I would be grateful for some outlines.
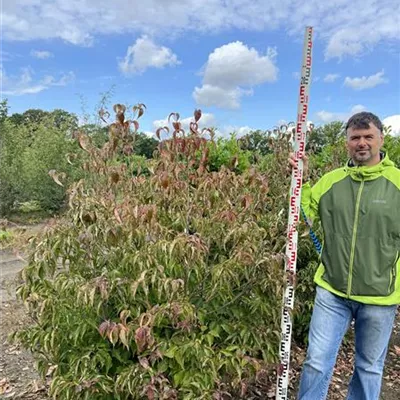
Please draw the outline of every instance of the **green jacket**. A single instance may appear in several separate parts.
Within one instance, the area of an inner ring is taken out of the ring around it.
[[[380,163],[371,167],[363,166],[353,166],[350,161],[344,167],[336,169],[326,174],[311,188],[309,182],[303,185],[301,202],[304,212],[314,225],[317,221],[321,222],[324,237],[320,263],[314,278],[316,284],[340,296],[367,304],[384,305],[400,304],[400,171],[389,158],[387,154],[382,153]]]

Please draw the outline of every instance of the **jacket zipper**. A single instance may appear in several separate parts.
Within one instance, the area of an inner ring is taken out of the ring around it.
[[[352,279],[353,263],[354,263],[355,249],[357,230],[359,211],[361,196],[364,185],[364,179],[362,176],[362,179],[360,187],[358,191],[355,212],[355,216],[353,228],[352,242],[351,249],[350,259],[349,270],[348,280],[347,297],[349,298],[351,294]]]

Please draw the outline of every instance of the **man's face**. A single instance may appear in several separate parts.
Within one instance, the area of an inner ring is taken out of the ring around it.
[[[349,128],[347,131],[347,136],[346,147],[349,153],[349,155],[353,160],[356,165],[365,165],[369,166],[374,165],[380,162],[380,150],[383,144],[384,140],[382,133],[380,131],[374,124],[370,123],[368,129],[361,129]]]

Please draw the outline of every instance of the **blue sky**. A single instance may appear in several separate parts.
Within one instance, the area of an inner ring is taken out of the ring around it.
[[[310,25],[314,27],[314,40],[309,119],[317,125],[335,120],[346,120],[351,114],[360,110],[373,111],[393,126],[395,134],[400,134],[400,5],[398,1],[353,0],[311,1],[282,0],[272,5],[263,0],[149,0],[145,2],[73,0],[2,0],[1,83],[1,97],[7,98],[12,112],[21,112],[30,108],[54,109],[61,108],[79,115],[82,121],[85,113],[93,115],[103,93],[110,93],[108,107],[117,102],[129,105],[145,103],[148,109],[140,121],[142,130],[153,133],[158,126],[165,124],[170,112],[179,112],[186,126],[196,108],[203,110],[203,126],[214,126],[224,135],[234,131],[243,134],[252,129],[268,129],[282,122],[296,120],[300,67],[305,26]]]

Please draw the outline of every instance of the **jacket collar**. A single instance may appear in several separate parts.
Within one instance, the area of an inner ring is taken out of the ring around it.
[[[381,161],[379,163],[372,166],[356,166],[352,159],[348,160],[345,167],[345,171],[355,180],[372,180],[378,178],[386,168],[394,166],[394,162],[389,159],[388,153],[381,151],[380,156]]]

